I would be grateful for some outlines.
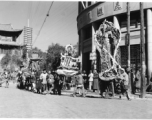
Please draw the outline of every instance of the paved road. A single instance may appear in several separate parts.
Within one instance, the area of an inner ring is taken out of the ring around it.
[[[143,118],[152,118],[152,100],[132,100],[132,101],[113,99],[89,98],[84,98],[78,97],[74,98],[64,94],[64,95],[60,96],[56,95],[45,95],[35,94],[31,92],[26,91],[17,89],[15,88],[15,84],[11,83],[10,88],[0,87],[0,117],[3,118],[79,118],[103,118],[101,119],[108,118],[113,118],[117,119],[120,118],[124,118],[128,119],[130,118],[134,119],[139,118],[145,119]]]

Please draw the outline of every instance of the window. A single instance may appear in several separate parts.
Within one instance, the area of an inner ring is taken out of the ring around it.
[[[135,66],[135,68],[138,68],[140,65],[140,45],[131,45],[130,48],[130,52],[131,62],[131,66]],[[127,67],[127,66],[128,62],[127,64],[128,56],[127,46],[122,46],[120,47],[121,51],[121,63],[122,67]]]
[[[84,40],[91,38],[92,38],[92,26],[88,26],[90,27],[84,28]]]
[[[92,5],[91,4],[91,2],[88,2],[88,6]]]

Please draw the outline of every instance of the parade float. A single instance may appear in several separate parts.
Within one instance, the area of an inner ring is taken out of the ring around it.
[[[122,71],[125,72],[125,70],[121,67],[120,62],[120,51],[119,46],[121,39],[121,31],[117,28],[115,27],[113,23],[106,20],[104,20],[104,21],[100,26],[99,28],[94,35],[94,43],[93,52],[96,52],[96,49],[99,53],[100,57],[100,63],[101,67],[99,74],[99,78],[102,80],[108,81],[111,80],[117,76],[117,77],[120,76],[120,75]]]
[[[57,72],[56,70],[57,74],[62,75],[69,77],[74,75],[78,73],[79,68],[78,65],[80,60],[78,59],[80,58],[76,58],[75,55],[76,54],[75,49],[72,45],[68,44],[70,45],[66,45],[65,49],[65,53],[63,55],[61,52],[61,56],[60,61],[61,59],[60,65],[57,70]]]

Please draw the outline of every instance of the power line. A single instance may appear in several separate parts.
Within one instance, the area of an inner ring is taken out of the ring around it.
[[[55,18],[56,14],[61,13],[59,12],[64,11],[68,9],[72,4],[73,3],[69,4],[68,5],[65,9],[64,7],[64,9],[60,7],[59,8],[55,15],[52,14],[52,16],[51,14],[52,18]],[[58,22],[59,21],[61,21],[61,19],[60,19],[56,21],[56,25]]]
[[[33,43],[33,46],[36,41],[43,27],[46,20],[49,15],[49,13],[54,1],[51,3],[51,4],[46,16],[42,25],[38,33],[36,38]]]
[[[67,26],[67,25],[70,26],[73,22],[68,23],[70,22],[63,24],[65,25],[61,27],[63,28],[60,28],[61,31],[64,31],[64,26]],[[72,11],[68,14],[66,15],[67,17],[74,13],[76,11],[74,10]],[[57,20],[55,24],[52,25],[56,26],[58,23],[58,22],[62,20],[63,19],[58,19],[60,20]],[[53,35],[54,34],[55,36],[57,32],[58,34],[58,31],[54,31]],[[61,11],[63,11],[67,9],[69,7],[65,7],[67,8]],[[70,34],[72,31],[69,31]],[[56,39],[57,37],[57,36],[55,37]],[[49,31],[49,30],[48,29],[48,31]],[[69,35],[68,34],[68,36],[69,36]],[[59,37],[60,36],[58,36],[58,37]],[[66,37],[67,37],[67,36],[66,35]]]

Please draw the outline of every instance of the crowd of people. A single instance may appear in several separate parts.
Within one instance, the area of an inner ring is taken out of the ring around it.
[[[129,82],[129,78],[127,72],[128,71],[121,70],[120,73],[119,78],[118,76],[113,78],[99,78],[99,75],[95,69],[92,73],[91,69],[90,72],[87,76],[86,71],[81,72],[80,69],[77,74],[71,77],[67,77],[63,75],[58,75],[56,72],[52,71],[48,71],[48,73],[45,69],[42,71],[33,71],[28,74],[27,73],[20,70],[21,71],[14,71],[13,73],[7,72],[5,69],[4,71],[1,75],[1,80],[5,79],[7,89],[9,86],[9,81],[13,79],[13,84],[16,80],[17,84],[17,87],[21,89],[25,89],[39,94],[56,94],[61,95],[61,92],[64,87],[65,90],[65,84],[67,89],[70,89],[70,87],[74,87],[74,90],[72,95],[75,96],[78,94],[81,96],[85,97],[88,91],[94,92],[98,92],[101,96],[101,97],[105,98],[108,96],[112,96],[116,93],[117,94],[119,94],[120,99],[122,94],[126,94],[127,99],[130,100],[129,93],[128,95]],[[136,73],[135,75],[133,71],[129,72],[131,73],[131,79],[133,79],[133,87],[134,85],[133,93],[137,92],[138,91],[135,91],[140,89],[140,68]],[[110,80],[105,80],[107,79],[112,79]],[[68,79],[68,78],[72,78],[73,79]],[[70,83],[72,84],[67,84]]]
[[[17,76],[17,87],[21,89],[24,89],[32,91],[39,94],[49,94],[51,93],[61,95],[61,91],[63,83],[64,76],[60,75],[57,74],[57,73],[49,71],[47,72],[45,69],[40,73],[36,71],[32,71],[30,74],[25,73],[20,71]]]

